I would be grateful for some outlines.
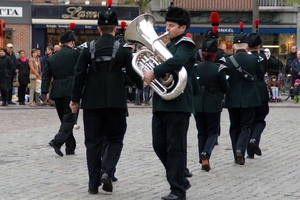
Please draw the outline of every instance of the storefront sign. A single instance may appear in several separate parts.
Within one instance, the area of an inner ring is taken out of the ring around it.
[[[33,26],[36,28],[43,29],[52,28],[57,29],[55,28],[60,28],[69,29],[70,28],[69,25],[65,24],[66,25],[60,24],[37,24]],[[96,30],[97,28],[96,24],[95,26],[89,25],[76,25],[76,29],[92,29]]]
[[[221,33],[234,33],[234,30],[231,28],[218,28],[218,32]]]
[[[97,19],[99,15],[100,12],[96,11],[85,11],[81,8],[83,7],[68,7],[66,11],[69,13],[67,14],[63,14],[61,17],[64,19]]]
[[[21,7],[0,7],[0,17],[23,17],[23,8]]]

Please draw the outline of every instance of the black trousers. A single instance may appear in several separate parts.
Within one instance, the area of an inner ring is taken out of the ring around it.
[[[263,101],[261,106],[255,108],[255,117],[252,126],[252,131],[249,140],[253,138],[258,142],[259,145],[261,137],[261,136],[266,126],[266,122],[265,119],[269,112],[269,106],[267,101]],[[253,156],[254,155],[253,150],[249,145],[247,149],[247,154],[251,156]]]
[[[254,120],[255,114],[255,107],[250,107],[252,108],[228,108],[230,123],[230,127],[229,129],[232,146],[233,156],[234,154],[234,158],[236,161],[236,150],[241,150],[244,155],[247,148],[252,127],[252,124]]]
[[[112,177],[115,171],[116,166],[119,160],[123,146],[123,141],[127,126],[126,119],[126,109],[116,108],[108,108],[106,109],[83,109],[83,115],[84,129],[88,171],[89,177],[89,187],[94,188],[98,187],[101,183],[100,179],[101,171],[101,161],[103,141],[104,137],[106,136],[108,143],[107,150],[107,154],[105,164],[102,168],[103,172],[107,174]]]
[[[8,91],[6,90],[1,90],[1,99],[4,104],[9,102],[8,99]]]
[[[171,193],[172,193],[180,197],[186,197],[186,192],[184,186],[187,181],[184,174],[185,167],[186,151],[187,132],[189,124],[190,113],[174,112],[158,112],[153,114],[152,121],[152,127],[153,147],[156,154],[161,161],[165,168],[166,172],[167,179],[170,185]]]
[[[71,110],[69,106],[70,101],[70,97],[62,97],[64,98],[60,98],[54,99],[55,103],[56,110],[61,123],[58,133],[54,136],[54,141],[57,145],[61,146],[65,143],[66,148],[65,151],[68,152],[72,152],[75,150],[76,146],[76,141],[73,135],[73,129],[75,122],[75,117]]]
[[[10,79],[11,83],[10,81],[11,87],[11,88],[12,89],[8,90],[8,94],[7,98],[8,102],[11,102],[12,100],[12,93],[13,85],[13,81],[14,77],[11,77],[11,81]]]
[[[194,116],[196,122],[196,126],[198,131],[198,143],[199,161],[201,164],[200,154],[203,152],[207,152],[209,159],[210,157],[213,149],[216,143],[218,136],[220,132],[220,119],[221,113],[209,113],[197,112]]]
[[[19,103],[20,103],[24,102],[25,104],[25,96],[26,92],[27,84],[20,84],[20,87],[18,87],[18,99]]]

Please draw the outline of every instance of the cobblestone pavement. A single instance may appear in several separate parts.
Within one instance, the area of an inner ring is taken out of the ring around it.
[[[124,148],[117,169],[116,177],[120,180],[114,184],[114,190],[112,194],[101,192],[97,195],[90,195],[87,191],[87,185],[88,177],[86,164],[82,122],[82,114],[79,118],[80,130],[73,130],[77,141],[76,155],[59,157],[48,144],[57,131],[59,124],[55,109],[51,107],[39,107],[33,108],[15,105],[0,109],[0,199],[16,199],[20,200],[45,199],[67,199],[73,200],[84,199],[91,200],[95,199],[106,200],[157,200],[169,193],[169,186],[165,178],[164,168],[153,151],[151,144],[151,107],[141,106],[137,107],[130,104],[129,108],[128,127],[124,142]],[[300,199],[299,120],[300,105],[289,100],[281,103],[270,103],[270,113],[267,118],[267,126],[261,140],[262,156],[251,160],[247,159],[244,166],[234,164],[228,129],[229,125],[227,109],[222,110],[222,131],[219,141],[219,145],[215,147],[211,159],[212,170],[208,172],[202,171],[198,162],[197,133],[193,117],[191,117],[188,138],[188,167],[194,176],[189,179],[192,186],[187,192],[187,200],[194,200],[204,199],[213,200],[249,199],[254,200],[270,199],[275,200],[280,199],[293,200]]]

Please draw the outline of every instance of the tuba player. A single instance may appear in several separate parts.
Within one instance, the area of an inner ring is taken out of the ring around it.
[[[170,100],[165,100],[156,93],[153,94],[153,108],[152,125],[153,147],[155,152],[164,166],[166,171],[167,180],[170,185],[171,193],[161,198],[166,200],[181,199],[186,199],[186,191],[191,185],[185,176],[186,160],[186,146],[187,134],[191,112],[193,112],[193,90],[191,78],[191,75],[193,71],[195,43],[189,38],[185,36],[185,32],[190,26],[190,15],[186,10],[176,7],[169,7],[165,17],[166,25],[166,31],[169,32],[169,37],[170,41],[166,46],[173,55],[173,57],[158,65],[152,70],[145,71],[144,74],[143,80],[149,84],[154,78],[163,77],[167,73],[173,72],[174,70],[178,70],[182,67],[186,68],[188,75],[187,85],[183,93],[174,99]]]

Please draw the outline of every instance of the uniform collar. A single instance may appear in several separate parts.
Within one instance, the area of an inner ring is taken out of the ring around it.
[[[111,34],[102,34],[101,37],[106,38],[113,38],[115,37]]]
[[[239,53],[239,54],[243,54],[243,53],[247,54],[247,51],[244,49],[238,49],[237,51],[236,49],[236,54]]]
[[[181,34],[171,39],[171,42],[176,42],[180,40],[185,34],[184,32],[183,34]]]

